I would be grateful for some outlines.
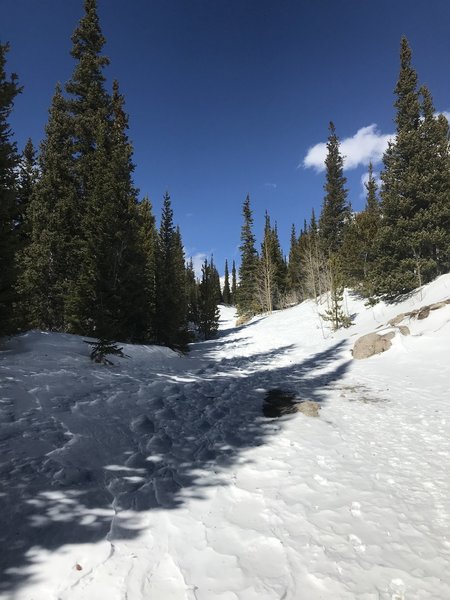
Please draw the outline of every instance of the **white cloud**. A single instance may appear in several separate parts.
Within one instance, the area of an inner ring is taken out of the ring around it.
[[[277,189],[277,184],[275,183],[266,182],[264,185],[264,187],[272,188],[273,189]]]
[[[394,136],[394,134],[382,134],[378,129],[376,124],[372,124],[358,130],[354,136],[341,140],[340,145],[340,151],[344,159],[344,169],[348,170],[353,169],[359,166],[367,166],[371,161],[374,165],[380,162],[389,142]],[[325,161],[327,154],[327,147],[326,143],[319,143],[309,149],[301,165],[306,168],[313,168],[317,172],[321,172],[325,170]]]
[[[196,277],[201,278],[202,270],[202,266],[205,260],[205,259],[209,259],[209,255],[205,253],[199,253],[201,252],[194,254],[192,257],[193,262],[194,270]]]

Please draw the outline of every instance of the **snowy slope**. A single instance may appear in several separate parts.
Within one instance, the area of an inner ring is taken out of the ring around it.
[[[443,276],[401,304],[368,308],[349,295],[346,300],[355,323],[350,329],[331,334],[321,323],[315,303],[309,302],[235,328],[232,309],[223,308],[219,338],[195,345],[187,358],[162,348],[126,346],[127,359],[113,358],[114,367],[94,365],[88,359],[89,348],[76,336],[31,332],[0,343],[0,512],[0,598],[19,600],[326,600],[450,600],[450,484],[448,470],[450,451],[450,304],[431,313],[427,320],[410,322],[411,336],[397,336],[390,351],[363,361],[352,361],[350,349],[359,335],[373,331],[399,313],[450,297],[450,277]],[[319,402],[322,408],[318,420],[299,414],[275,420],[262,418],[261,406],[266,390],[277,387],[295,392],[299,398]]]

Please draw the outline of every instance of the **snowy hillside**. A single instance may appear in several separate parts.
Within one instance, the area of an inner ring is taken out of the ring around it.
[[[450,596],[450,304],[432,312],[425,320],[410,320],[410,336],[396,336],[389,351],[365,360],[353,361],[350,350],[358,336],[375,330],[400,313],[450,297],[450,276],[446,274],[401,304],[368,308],[349,295],[346,300],[355,325],[332,335],[322,324],[312,301],[235,328],[233,311],[223,307],[218,339],[195,345],[187,358],[162,348],[126,346],[127,359],[113,358],[114,367],[91,364],[88,349],[81,337],[33,332],[0,342],[0,511],[0,599],[28,600],[448,600]],[[276,387],[296,393],[297,399],[320,402],[320,418],[296,414],[276,419],[264,419],[261,408],[267,391]]]

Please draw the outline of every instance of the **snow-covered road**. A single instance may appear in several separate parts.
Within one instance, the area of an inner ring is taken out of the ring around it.
[[[357,334],[371,330],[405,308],[450,296],[450,277],[446,276],[403,306],[365,309],[360,301],[349,299],[351,312],[358,315],[353,328],[332,336],[323,330],[312,302],[234,328],[232,310],[223,308],[219,339],[196,345],[187,358],[162,348],[126,346],[129,359],[113,359],[113,367],[90,364],[87,346],[75,336],[31,332],[2,343],[0,350],[0,515],[0,598],[19,600],[326,600],[448,600],[450,596],[450,371],[450,305],[436,312],[384,355],[363,361],[351,361],[350,348]],[[318,402],[323,406],[318,420],[299,414],[273,420],[262,417],[262,402],[268,389],[292,390],[299,398]]]

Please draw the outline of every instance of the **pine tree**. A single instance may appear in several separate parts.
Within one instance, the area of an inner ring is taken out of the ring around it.
[[[189,323],[193,325],[195,330],[199,324],[199,286],[194,269],[192,256],[186,267],[186,287],[187,303],[188,307],[187,312],[187,319]]]
[[[312,298],[316,301],[328,288],[327,265],[327,260],[321,245],[319,235],[314,209],[313,208],[309,227],[305,224],[303,231],[299,238],[299,250],[301,257],[301,263],[304,276],[303,286],[305,295]]]
[[[377,292],[389,299],[411,290],[427,282],[448,265],[448,201],[449,194],[448,155],[448,131],[445,121],[434,117],[434,110],[429,92],[424,88],[419,93],[416,72],[411,64],[412,53],[407,40],[403,36],[400,51],[400,75],[395,89],[396,99],[396,135],[383,157],[384,165],[381,194],[382,220],[379,232],[375,278]],[[422,107],[420,101],[421,94],[423,98]]]
[[[236,267],[235,262],[233,259],[232,266],[232,274],[231,295],[231,303],[233,306],[236,305],[237,299],[237,286]]]
[[[202,268],[202,278],[199,287],[199,329],[202,336],[206,341],[214,336],[218,329],[220,313],[217,304],[217,284],[215,280],[214,266],[211,260],[210,264],[205,258]]]
[[[419,129],[421,144],[420,154],[414,157],[421,180],[417,190],[417,200],[420,207],[417,212],[414,219],[416,223],[415,246],[420,248],[423,258],[427,260],[428,266],[423,275],[424,283],[441,274],[450,270],[450,176],[449,125],[447,119],[442,115],[436,115],[430,91],[423,85],[420,90],[422,118]]]
[[[29,208],[33,192],[38,179],[38,172],[36,154],[31,138],[27,142],[23,151],[19,165],[18,176],[18,184],[16,225],[16,229],[20,239],[20,251],[29,243],[31,233],[31,225],[29,217]]]
[[[211,279],[215,290],[216,304],[223,304],[223,296],[221,288],[220,277],[219,273],[215,265],[214,260],[212,255],[209,264],[211,271]]]
[[[322,316],[323,320],[331,322],[332,330],[335,331],[342,327],[349,327],[351,324],[351,319],[344,311],[342,307],[344,292],[344,284],[341,267],[338,257],[335,255],[330,257],[328,261],[329,273],[329,287],[328,308]]]
[[[118,340],[134,340],[142,337],[137,324],[142,308],[147,302],[144,292],[143,281],[146,277],[140,261],[139,214],[136,190],[132,180],[134,165],[132,161],[132,146],[127,136],[128,118],[124,110],[124,100],[116,80],[113,84],[112,107],[112,119],[108,153],[109,159],[109,172],[105,178],[105,186],[101,188],[98,205],[102,215],[102,227],[100,232],[95,228],[95,233],[99,233],[95,246],[92,250],[97,258],[97,268],[96,297],[101,307],[96,316],[96,329],[103,329],[105,336]],[[100,249],[104,248],[102,257]]]
[[[372,297],[374,292],[373,271],[377,251],[376,238],[381,223],[380,208],[377,196],[377,184],[373,172],[373,165],[369,163],[368,180],[365,185],[367,192],[365,209],[354,216],[346,229],[344,240],[340,253],[344,280],[347,285],[359,291],[367,297]]]
[[[9,49],[9,44],[0,44],[0,336],[11,333],[16,329],[15,306],[17,299],[15,289],[17,277],[16,254],[18,247],[18,235],[16,230],[17,206],[17,177],[16,172],[19,162],[16,143],[12,140],[12,133],[8,119],[13,107],[15,97],[22,91],[18,84],[16,74],[6,75],[6,56]]]
[[[105,40],[100,28],[97,12],[96,0],[84,0],[85,12],[73,34],[71,55],[77,61],[71,79],[66,85],[66,90],[69,95],[68,105],[70,109],[75,160],[74,173],[78,191],[78,203],[82,210],[81,233],[81,252],[78,277],[71,283],[68,304],[70,313],[71,329],[78,333],[89,334],[104,338],[113,337],[118,333],[114,326],[117,316],[115,307],[119,302],[116,274],[108,266],[108,259],[117,260],[116,249],[109,246],[113,240],[117,204],[115,178],[113,172],[112,157],[114,121],[111,97],[106,91],[103,70],[109,63],[109,59],[101,54]]]
[[[174,258],[174,278],[176,294],[175,301],[176,310],[179,326],[179,331],[178,340],[176,345],[181,348],[185,348],[191,340],[188,331],[187,317],[188,309],[188,300],[186,286],[186,262],[183,243],[180,229],[177,225],[175,232],[174,247],[175,245]],[[218,287],[220,293],[220,283]]]
[[[274,254],[273,231],[271,227],[270,218],[266,210],[265,217],[265,223],[263,240],[260,253],[257,274],[257,298],[259,311],[271,313],[274,306],[274,299],[276,295],[276,265],[274,259]]]
[[[277,225],[276,222],[270,233],[270,241],[272,260],[275,268],[274,277],[274,304],[275,308],[284,308],[286,305],[287,275],[288,267],[280,245]]]
[[[112,98],[106,90],[103,69],[110,61],[101,54],[105,40],[100,28],[95,0],[84,0],[85,13],[72,37],[73,45],[71,53],[77,62],[71,79],[65,87],[69,95],[68,106],[70,110],[74,156],[73,171],[78,193],[77,200],[82,212],[81,223],[79,273],[70,283],[66,304],[68,308],[70,329],[79,333],[94,335],[101,338],[127,341],[141,338],[142,306],[145,302],[142,283],[145,279],[140,242],[137,192],[132,181],[134,166],[132,162],[132,147],[127,135],[128,118],[124,110],[124,99],[115,80]]]
[[[39,164],[40,177],[36,184],[30,200],[28,215],[31,228],[30,242],[23,255],[23,271],[19,283],[22,305],[31,326],[53,331],[65,331],[70,330],[66,303],[70,284],[77,278],[81,253],[81,234],[80,225],[82,217],[74,175],[74,164],[70,117],[66,101],[62,95],[61,87],[58,83],[53,97],[46,129],[46,136],[40,147]]]
[[[259,257],[257,275],[257,298],[259,310],[270,313],[275,308],[283,308],[286,304],[287,266],[282,253],[277,230],[277,226],[272,227],[268,213],[266,210],[263,240]]]
[[[228,263],[226,259],[225,264],[224,280],[223,295],[223,302],[226,306],[231,304],[231,293],[229,279],[229,274]]]
[[[327,145],[327,156],[325,161],[326,171],[326,181],[324,188],[326,194],[324,198],[321,215],[319,221],[319,230],[321,246],[325,255],[328,256],[338,252],[342,244],[343,240],[345,227],[349,220],[351,213],[351,209],[347,198],[346,179],[343,174],[343,158],[340,153],[339,140],[336,134],[334,124],[330,121],[329,128],[329,135]]]
[[[184,256],[180,233],[173,224],[173,211],[171,205],[170,196],[166,193],[163,200],[162,216],[158,235],[156,257],[156,299],[155,336],[158,343],[172,347],[184,346],[187,341],[187,317],[188,303],[186,293],[186,277]]]
[[[296,225],[292,224],[290,242],[289,258],[287,272],[287,286],[291,300],[294,303],[299,302],[302,298],[302,292],[304,280],[304,276],[302,266],[302,259],[300,243],[296,233],[295,226]]]
[[[240,247],[241,255],[241,262],[239,272],[239,284],[236,302],[239,315],[246,316],[254,314],[257,310],[257,280],[258,258],[257,252],[255,246],[255,237],[252,230],[253,222],[252,212],[250,206],[250,199],[248,194],[243,205],[243,212],[244,222],[241,231],[241,243]]]
[[[133,337],[138,341],[149,342],[154,340],[155,333],[156,277],[156,255],[157,231],[151,203],[146,196],[138,206],[138,231],[139,239],[136,270],[138,274],[138,281],[135,282],[135,287],[140,288],[139,297],[136,301],[134,321],[135,333]]]

